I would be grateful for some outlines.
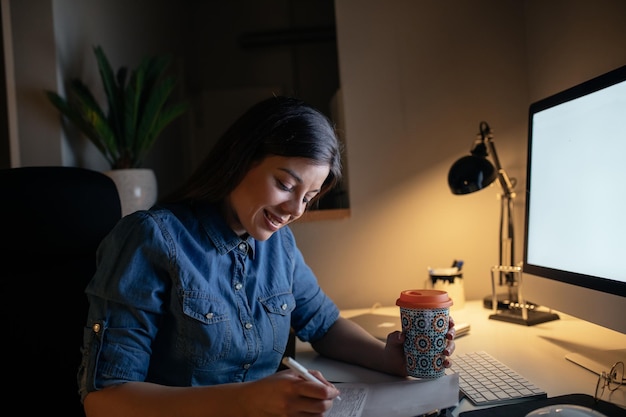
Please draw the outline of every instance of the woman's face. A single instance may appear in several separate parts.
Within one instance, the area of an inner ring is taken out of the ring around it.
[[[323,183],[331,171],[328,165],[315,165],[311,159],[276,156],[269,156],[249,170],[240,183],[230,194],[226,200],[226,216],[229,226],[240,236],[246,233],[258,240],[266,240],[277,230],[301,217],[305,210],[308,202],[320,192]]]

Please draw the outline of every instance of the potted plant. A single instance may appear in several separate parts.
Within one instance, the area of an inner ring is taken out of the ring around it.
[[[53,91],[45,91],[51,103],[92,142],[110,164],[111,171],[105,172],[116,181],[122,202],[123,215],[136,210],[135,206],[126,208],[125,200],[123,186],[130,183],[133,188],[130,195],[142,194],[140,205],[147,207],[156,202],[156,180],[147,188],[154,188],[152,197],[145,197],[145,193],[137,192],[135,184],[126,177],[130,174],[146,177],[150,180],[155,177],[153,171],[141,169],[143,159],[165,127],[187,110],[187,102],[173,103],[168,102],[176,82],[175,76],[165,75],[171,58],[158,56],[144,58],[136,69],[131,72],[128,78],[128,68],[120,67],[115,75],[101,46],[95,46],[94,50],[108,107],[106,111],[101,107],[88,87],[79,79],[72,79],[68,87],[68,97],[64,98]]]

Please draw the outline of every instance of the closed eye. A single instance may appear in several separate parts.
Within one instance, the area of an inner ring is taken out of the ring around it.
[[[293,186],[288,185],[279,180],[277,180],[278,187],[282,190],[287,192],[291,192],[293,191],[295,187]]]
[[[286,184],[283,182],[277,179],[277,184],[280,189],[286,192],[292,193],[295,189],[297,187]],[[317,192],[313,192],[311,196],[307,197],[308,196],[304,196],[302,200],[304,204],[308,204],[317,194]]]

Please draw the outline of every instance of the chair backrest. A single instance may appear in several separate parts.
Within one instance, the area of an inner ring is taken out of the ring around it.
[[[0,170],[0,284],[3,288],[4,300],[1,304],[0,328],[2,328],[6,364],[3,373],[10,392],[5,396],[10,403],[19,393],[45,391],[46,410],[60,412],[64,416],[85,416],[79,400],[76,375],[81,356],[80,349],[88,305],[84,290],[87,283],[95,272],[95,255],[98,244],[121,217],[121,206],[115,183],[103,173],[75,167],[24,167]]]

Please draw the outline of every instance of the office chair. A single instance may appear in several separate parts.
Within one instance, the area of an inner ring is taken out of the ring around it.
[[[88,305],[84,289],[95,271],[95,253],[99,243],[121,217],[121,206],[116,187],[110,178],[99,172],[73,167],[25,167],[0,170],[0,284],[3,288],[2,312],[0,326],[5,353],[2,375],[10,392],[5,397],[5,404],[14,402],[23,412],[37,410],[68,416],[85,416],[78,397],[77,372],[81,357],[80,349]],[[23,403],[24,394],[30,399]]]

